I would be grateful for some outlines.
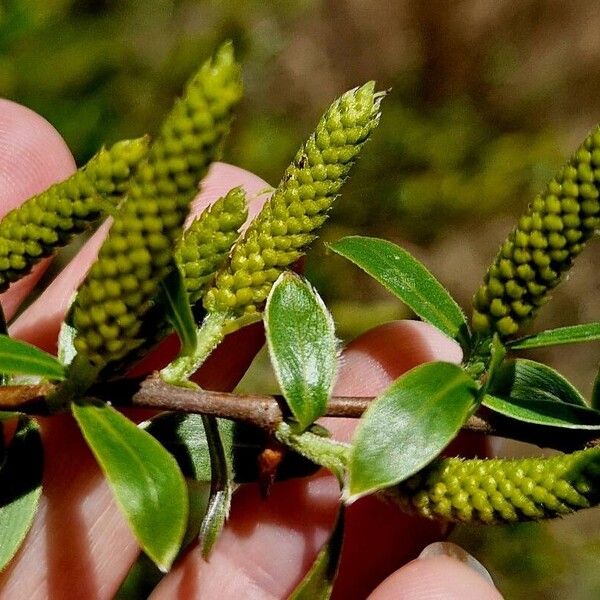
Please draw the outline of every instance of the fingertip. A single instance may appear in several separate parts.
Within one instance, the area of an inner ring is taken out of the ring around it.
[[[434,556],[415,560],[393,573],[371,593],[368,600],[389,600],[401,598],[405,600],[461,600],[502,600],[500,593],[479,573],[457,559],[446,556]]]
[[[5,99],[0,99],[0,218],[5,215],[24,201],[71,175],[76,168],[74,160],[65,142],[53,126],[41,116],[27,108]],[[0,295],[0,299],[7,319],[11,319],[18,307],[39,280],[49,261],[37,265],[31,273],[12,286],[9,290]]]
[[[75,162],[65,142],[53,126],[41,116],[27,108],[5,99],[0,99],[0,216],[4,215],[26,199],[42,191],[51,185],[69,176],[75,169]]]

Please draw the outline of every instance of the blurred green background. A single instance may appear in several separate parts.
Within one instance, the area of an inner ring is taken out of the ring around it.
[[[274,183],[328,104],[343,91],[372,78],[391,91],[384,104],[382,122],[326,228],[324,239],[334,239],[352,232],[381,236],[401,243],[426,263],[465,307],[497,248],[518,214],[600,117],[600,14],[597,0],[445,0],[369,0],[220,1],[0,0],[0,95],[25,104],[45,116],[64,136],[80,164],[101,144],[153,130],[159,118],[195,67],[225,38],[233,39],[244,66],[246,93],[225,158]],[[596,509],[557,523],[488,529],[459,527],[453,536],[487,565],[506,598],[600,598],[600,512]],[[307,273],[330,305],[342,339],[350,339],[379,322],[409,316],[407,310],[343,259],[327,255],[319,242],[308,257]],[[568,284],[561,287],[535,324],[539,328],[600,319],[598,246],[594,243],[581,258]],[[551,363],[589,394],[598,362],[599,344],[531,354]],[[274,386],[263,354],[243,381],[245,389],[268,390]]]

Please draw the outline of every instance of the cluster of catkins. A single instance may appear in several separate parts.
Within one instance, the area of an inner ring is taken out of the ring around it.
[[[383,92],[375,92],[372,81],[339,97],[322,117],[314,133],[299,150],[274,193],[240,239],[238,233],[248,214],[244,190],[236,187],[203,212],[183,234],[183,226],[200,180],[219,153],[243,86],[231,45],[225,43],[192,79],[150,145],[147,139],[120,142],[95,156],[69,179],[52,187],[8,214],[0,223],[0,290],[26,274],[35,263],[110,214],[113,224],[96,260],[75,298],[71,318],[77,332],[73,343],[80,358],[97,371],[135,356],[140,349],[157,341],[168,329],[164,315],[156,314],[160,284],[173,269],[180,269],[191,305],[235,318],[259,313],[276,278],[303,254],[316,235],[366,141],[378,123]],[[593,132],[542,196],[537,197],[501,249],[474,300],[473,328],[481,337],[510,336],[541,306],[599,224],[600,132]],[[504,460],[440,459],[387,493],[405,508],[428,517],[452,521],[500,522],[555,516],[599,502],[600,448],[548,459]]]

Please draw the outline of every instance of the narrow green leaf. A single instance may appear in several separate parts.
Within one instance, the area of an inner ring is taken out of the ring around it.
[[[591,406],[595,409],[600,410],[600,367],[595,379],[591,399]]]
[[[164,413],[141,425],[158,440],[176,459],[185,476],[198,482],[211,482],[211,473],[209,447],[200,414]],[[235,484],[253,482],[258,481],[258,458],[264,447],[264,431],[244,423],[223,419],[217,419],[220,434],[227,460],[231,462]],[[284,480],[295,477],[305,477],[315,473],[318,469],[317,465],[294,452],[287,452],[278,468],[276,480]]]
[[[1,302],[0,304],[0,334],[3,335],[8,335],[8,329],[7,325],[4,311]]]
[[[6,450],[5,460],[0,473],[0,570],[4,569],[20,547],[34,519],[42,489],[43,457],[43,449],[38,425],[31,419],[23,416],[19,419],[16,431],[10,445]]]
[[[494,334],[490,348],[490,356],[489,365],[487,371],[487,378],[479,395],[481,397],[486,393],[496,376],[506,356],[507,351],[498,334]]]
[[[104,473],[118,503],[142,548],[162,571],[168,570],[178,551],[186,528],[188,509],[187,492],[183,476],[175,460],[160,444],[156,439],[109,406],[93,404],[72,404],[72,411],[86,440]]]
[[[11,374],[18,374],[38,376],[57,380],[61,380],[65,378],[65,372],[63,367],[59,361],[53,356],[31,345],[21,341],[13,339],[5,335],[0,335],[0,372]]]
[[[600,412],[590,408],[577,405],[532,397],[531,399],[509,397],[505,398],[489,394],[484,397],[482,404],[493,411],[516,420],[534,424],[571,429],[600,430]]]
[[[216,418],[206,415],[202,415],[203,422],[209,449],[211,469],[211,490],[207,510],[202,523],[200,533],[200,540],[203,558],[208,558],[229,515],[234,484],[231,460],[228,460],[219,431]]]
[[[197,330],[190,304],[189,298],[181,272],[178,266],[174,265],[169,274],[161,283],[159,297],[158,301],[163,305],[167,318],[179,336],[181,343],[180,355],[189,355],[193,353],[196,347],[197,341]]]
[[[349,236],[328,246],[335,252],[353,262],[408,305],[419,317],[435,326],[448,336],[459,341],[464,349],[469,346],[470,336],[465,316],[450,294],[422,264],[404,249],[388,241],[375,238],[356,236]]]
[[[433,460],[456,435],[475,407],[478,389],[474,381],[456,364],[435,362],[418,366],[405,374],[397,380],[369,406],[358,426],[353,441],[349,464],[349,479],[345,495],[350,503],[359,497],[396,484],[409,477]]]
[[[318,554],[311,568],[300,583],[290,595],[289,600],[328,600],[331,596],[340,561],[343,543],[345,519],[345,507],[341,504],[333,531],[328,541]]]
[[[535,334],[507,342],[507,346],[511,349],[516,350],[537,348],[556,345],[578,343],[600,340],[600,322],[588,323],[548,330]]]
[[[274,284],[265,307],[265,329],[271,361],[280,387],[289,407],[301,430],[305,429],[325,413],[328,401],[335,379],[337,364],[337,344],[333,319],[316,291],[300,277],[290,272],[284,272]]]
[[[490,394],[501,397],[528,401],[532,399],[567,403],[580,406],[587,407],[585,400],[575,387],[559,373],[547,365],[531,360],[518,358],[504,362],[497,371],[488,389]]]
[[[0,302],[0,335],[8,335],[8,330],[4,312],[3,308]],[[0,372],[0,386],[9,384],[9,378],[7,374]]]

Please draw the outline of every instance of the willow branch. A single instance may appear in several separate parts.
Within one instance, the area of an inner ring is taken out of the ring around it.
[[[92,390],[93,395],[120,407],[133,407],[204,414],[248,423],[272,432],[290,415],[282,396],[256,395],[245,395],[180,387],[169,384],[154,376],[143,380],[124,380],[100,385]],[[568,452],[585,447],[600,446],[600,435],[599,431],[562,429],[558,435],[555,429],[516,421],[482,409],[478,414],[470,417],[463,427],[463,431],[482,435],[502,437]],[[20,411],[28,414],[43,415],[49,414],[44,398],[54,389],[48,384],[33,386],[10,386],[0,387],[0,410]],[[329,401],[326,413],[327,417],[360,418],[374,398],[361,397],[333,396]]]

